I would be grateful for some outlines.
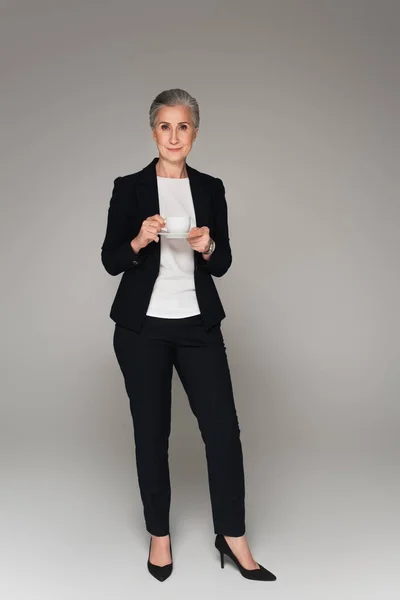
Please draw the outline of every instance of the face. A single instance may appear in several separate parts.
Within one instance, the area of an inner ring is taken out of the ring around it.
[[[156,143],[161,157],[171,163],[181,163],[189,153],[195,138],[197,138],[198,128],[195,130],[190,109],[184,106],[165,106],[158,110],[155,124],[152,130],[152,136]]]

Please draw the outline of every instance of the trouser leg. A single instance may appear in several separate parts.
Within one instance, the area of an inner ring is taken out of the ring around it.
[[[126,389],[129,399],[134,431],[135,451],[138,480],[147,531],[156,536],[169,535],[169,519],[171,496],[170,476],[168,460],[168,450],[171,425],[171,386],[173,362],[173,348],[169,341],[164,338],[162,324],[155,319],[147,317],[144,325],[140,333],[116,325],[113,340],[115,353],[124,378]]]
[[[219,325],[207,332],[200,319],[187,320],[177,342],[175,366],[186,392],[192,410],[197,419],[202,438],[205,444],[210,494],[214,527],[214,532],[230,536],[240,536],[245,534],[245,483],[243,459],[239,425],[235,405],[231,379],[223,336]]]

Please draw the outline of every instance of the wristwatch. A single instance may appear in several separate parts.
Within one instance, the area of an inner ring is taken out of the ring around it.
[[[215,248],[215,242],[210,237],[210,242],[209,247],[207,251],[202,254],[204,254],[208,255],[213,253]]]

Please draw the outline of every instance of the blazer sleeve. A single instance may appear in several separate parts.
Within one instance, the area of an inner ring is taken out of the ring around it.
[[[215,242],[215,249],[208,260],[204,259],[200,253],[198,267],[208,272],[213,276],[220,277],[224,275],[232,264],[232,256],[230,244],[227,205],[224,185],[221,179],[216,178],[216,184],[213,199],[213,208],[214,222],[213,230],[209,232],[211,237]]]
[[[135,236],[132,233],[132,226],[128,219],[127,212],[127,206],[124,200],[124,192],[122,184],[123,180],[122,177],[117,177],[114,181],[114,185],[109,205],[106,231],[104,241],[101,248],[101,260],[104,267],[110,275],[117,275],[124,271],[135,268],[139,268],[148,255],[149,245],[139,251],[139,253],[135,253],[130,243]]]

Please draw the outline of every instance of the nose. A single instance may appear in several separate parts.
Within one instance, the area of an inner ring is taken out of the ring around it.
[[[173,143],[178,142],[178,138],[177,133],[176,131],[172,130],[171,138],[170,139],[171,143]]]

